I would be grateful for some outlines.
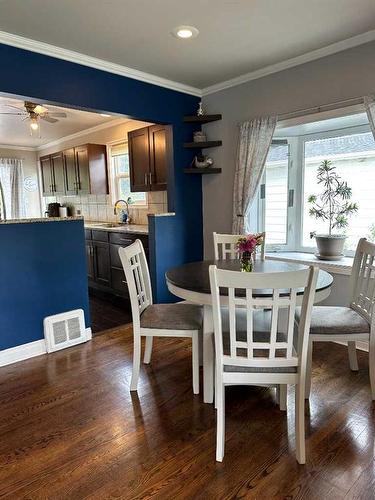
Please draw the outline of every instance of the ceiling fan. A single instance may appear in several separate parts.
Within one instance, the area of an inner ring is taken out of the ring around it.
[[[57,118],[66,118],[67,116],[66,112],[50,112],[48,108],[42,105],[34,103],[30,101],[24,101],[24,107],[22,108],[8,104],[6,106],[15,110],[16,111],[6,111],[4,112],[0,111],[0,114],[5,115],[14,115],[23,117],[23,120],[30,120],[30,126],[31,130],[38,130],[39,126],[39,120],[43,120],[50,123],[55,123],[59,121]]]

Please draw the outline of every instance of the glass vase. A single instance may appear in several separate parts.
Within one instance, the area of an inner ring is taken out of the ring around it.
[[[247,252],[243,252],[241,255],[240,261],[241,265],[241,272],[252,272],[253,270],[254,262],[254,258],[253,253]]]

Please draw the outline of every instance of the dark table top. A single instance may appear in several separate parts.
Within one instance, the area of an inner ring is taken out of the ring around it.
[[[210,265],[215,264],[218,268],[233,271],[241,271],[241,265],[239,260],[221,260],[217,261],[209,260],[204,261],[194,262],[172,268],[166,272],[166,278],[169,283],[179,288],[205,294],[210,294],[209,269]],[[309,267],[302,264],[270,260],[261,261],[260,259],[255,262],[254,268],[254,272],[261,272],[265,273],[295,271],[305,269]],[[322,291],[330,287],[333,282],[333,277],[326,271],[320,270],[317,281],[316,292]],[[272,296],[272,291],[265,289],[253,290],[253,295],[261,297]],[[303,288],[296,293],[303,294]],[[222,292],[225,296],[228,292],[224,290]]]

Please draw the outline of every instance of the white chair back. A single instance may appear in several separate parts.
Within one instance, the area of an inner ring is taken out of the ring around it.
[[[350,306],[371,324],[374,317],[375,291],[375,266],[374,262],[375,256],[375,244],[368,242],[365,238],[361,238],[358,243],[353,265],[352,273],[351,277],[352,281],[352,297]]]
[[[227,260],[234,259],[238,258],[238,254],[236,248],[236,246],[238,239],[243,237],[246,235],[241,235],[221,234],[214,232],[213,235],[214,244],[215,260]],[[260,254],[261,256],[261,260],[264,261],[265,259],[265,242],[266,232],[261,232],[263,233],[259,233],[262,237],[263,241],[262,242]]]
[[[119,248],[119,254],[124,270],[130,298],[134,328],[140,328],[140,316],[147,307],[152,304],[152,293],[150,276],[146,258],[142,242],[137,239],[134,243],[126,247]]]
[[[219,368],[226,365],[248,367],[261,367],[266,368],[299,366],[302,354],[305,365],[306,360],[311,314],[313,304],[318,273],[318,269],[313,267],[303,270],[293,272],[273,273],[246,273],[222,270],[213,265],[210,269],[210,276],[211,292],[213,299],[213,308],[216,358]],[[229,335],[230,348],[228,354],[223,353],[223,344],[222,315],[226,310],[220,306],[219,288],[227,289],[228,293]],[[255,314],[259,314],[259,309],[271,309],[269,331],[262,331],[261,342],[255,334],[254,321]],[[301,320],[298,333],[297,350],[294,345],[295,310],[296,308],[297,290],[304,290]],[[246,309],[246,322],[245,331],[239,331],[236,320],[236,311],[244,313]],[[287,311],[287,324],[283,332],[278,331],[280,311]],[[255,296],[256,289],[270,289],[269,297],[259,298]]]

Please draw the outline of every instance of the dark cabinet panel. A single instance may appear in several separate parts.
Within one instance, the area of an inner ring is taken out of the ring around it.
[[[115,293],[127,297],[129,297],[128,287],[126,281],[125,274],[123,270],[119,268],[112,268],[111,271],[111,278],[112,288]]]
[[[77,192],[77,180],[75,159],[75,155],[74,148],[69,149],[64,151],[63,154],[65,172],[65,179],[66,195],[75,195]]]
[[[91,241],[86,241],[85,247],[86,249],[87,270],[88,279],[90,280],[94,280],[94,264],[93,251],[93,247]]]
[[[92,239],[98,241],[104,242],[108,242],[108,231],[102,230],[92,230]]]
[[[111,269],[110,264],[110,260],[109,243],[93,241],[92,243],[94,251],[94,260],[95,280],[97,283],[108,286],[110,285],[110,273]]]
[[[173,160],[172,157],[172,130],[170,126],[160,125],[150,126],[149,130],[150,167],[151,173],[150,180],[151,190],[155,191],[160,190],[165,190],[167,187],[167,180],[168,170]]]
[[[62,153],[59,153],[51,155],[51,161],[53,180],[53,186],[54,194],[59,195],[64,195],[65,193],[64,166],[63,157]]]
[[[78,194],[90,194],[89,162],[88,149],[86,145],[81,147],[76,147],[75,150],[76,170],[77,180],[77,190]]]
[[[107,151],[106,146],[102,145],[94,144],[88,144],[87,147],[88,152],[89,168],[90,194],[109,194],[107,167]]]
[[[50,196],[54,194],[53,188],[53,184],[52,165],[50,155],[45,157],[41,157],[40,160],[42,183],[43,196]]]
[[[130,176],[131,192],[141,192],[150,191],[150,164],[149,141],[149,136],[148,127],[128,132],[129,161],[130,167]]]

